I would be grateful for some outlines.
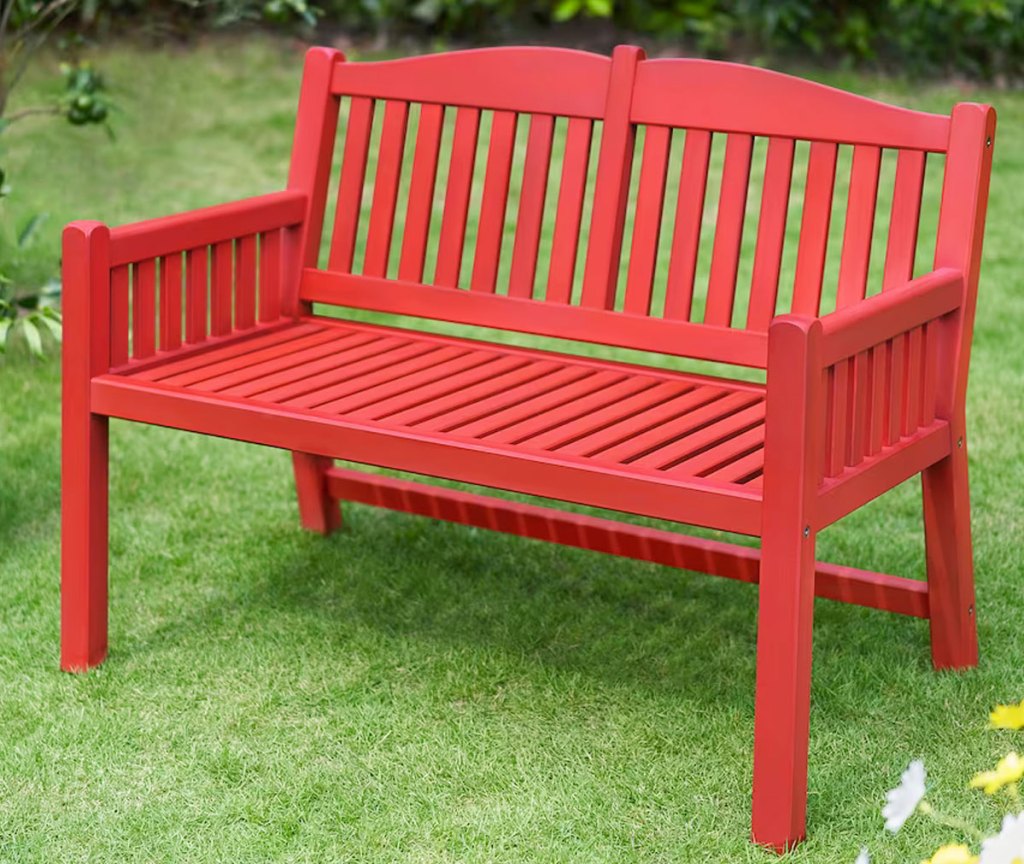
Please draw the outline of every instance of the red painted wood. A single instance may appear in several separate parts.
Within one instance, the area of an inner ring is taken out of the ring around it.
[[[868,273],[875,216],[881,159],[881,147],[860,146],[854,149],[851,171],[838,284],[836,308],[843,308],[864,299],[867,289]]]
[[[753,269],[751,293],[748,311],[747,328],[765,331],[775,313],[788,210],[795,145],[793,139],[772,137],[768,144]]]
[[[516,131],[517,117],[514,112],[496,112],[493,116],[490,136],[470,289],[494,294],[500,260]]]
[[[160,350],[169,351],[179,348],[182,343],[182,259],[181,253],[175,253],[160,258]]]
[[[730,135],[727,140],[709,282],[704,318],[704,323],[726,327],[731,326],[751,165],[753,138],[749,135]]]
[[[211,271],[212,281],[210,294],[211,308],[211,334],[215,336],[225,335],[232,330],[233,278],[233,263],[234,249],[231,241],[222,241],[212,246],[212,258]]]
[[[461,273],[465,236],[478,140],[480,120],[480,110],[469,108],[460,108],[457,112],[451,154],[436,266],[433,282],[436,286],[457,287]]]
[[[61,668],[67,671],[83,671],[103,661],[107,652],[108,482],[108,419],[93,410],[90,379],[109,369],[111,348],[110,231],[97,222],[75,222],[64,230],[62,268],[64,328],[62,351],[61,522]]]
[[[508,296],[529,298],[534,296],[539,249],[550,168],[554,126],[554,117],[543,114],[533,114],[530,120],[523,174],[509,280]]]
[[[848,447],[848,441],[851,434],[850,423],[852,375],[851,377],[851,360],[841,360],[829,369],[827,398],[828,402],[828,427],[826,443],[825,477],[839,476],[845,470]]]
[[[792,312],[799,315],[817,316],[819,313],[831,215],[838,149],[835,144],[816,141],[811,144],[807,173],[797,260]]]
[[[575,118],[568,121],[553,236],[547,289],[545,299],[555,303],[568,304],[571,300],[576,269],[577,255],[590,154],[593,125],[590,121]]]
[[[109,273],[110,295],[109,301],[110,315],[109,333],[110,343],[110,367],[120,366],[128,362],[129,356],[130,306],[130,266],[124,265],[113,268]]]
[[[410,182],[408,204],[398,273],[398,277],[403,280],[418,282],[423,281],[425,258],[432,216],[441,139],[444,121],[445,106],[429,104],[421,106]]]
[[[920,212],[927,156],[923,151],[901,150],[898,155],[883,277],[883,291],[902,284],[912,279],[919,228]]]
[[[588,308],[613,309],[619,272],[622,237],[627,203],[634,145],[634,127],[630,120],[630,109],[638,63],[643,60],[644,51],[632,46],[616,46],[612,56],[612,66],[605,112],[585,265],[581,304]]]
[[[650,314],[652,292],[654,281],[662,219],[669,152],[672,131],[666,127],[653,126],[646,128],[637,196],[624,306],[626,313],[641,315]]]
[[[690,316],[710,157],[711,133],[698,129],[688,129],[686,133],[667,281],[664,318],[689,320]]]
[[[782,851],[796,844],[806,834],[806,805],[815,557],[815,528],[812,524],[822,441],[820,415],[823,406],[820,382],[822,333],[820,323],[785,315],[774,322],[769,330],[768,388],[764,475],[764,498],[758,620],[752,830],[754,841]]]
[[[259,321],[264,322],[271,322],[281,317],[281,303],[283,283],[283,263],[282,236],[280,231],[270,231],[260,235],[259,250]]]
[[[153,355],[156,350],[156,265],[155,259],[148,259],[135,265],[133,269],[132,292],[132,359],[144,359]]]
[[[293,452],[292,457],[301,522],[303,528],[326,536],[341,527],[341,511],[337,500],[327,493],[328,473],[333,466],[333,460],[300,452]]]
[[[235,284],[235,327],[241,330],[254,326],[256,319],[257,240],[255,235],[241,236],[236,243]]]
[[[185,341],[190,343],[202,342],[207,337],[208,291],[208,249],[204,246],[189,250],[186,255],[185,300]]]
[[[332,271],[352,272],[358,229],[361,215],[367,164],[375,104],[371,98],[353,98],[350,103],[345,131],[345,142],[340,172],[334,225],[332,235],[328,267]]]
[[[391,249],[399,187],[403,164],[408,122],[408,103],[399,101],[388,101],[385,108],[382,130],[378,150],[376,171],[362,273],[373,276],[386,276]]]

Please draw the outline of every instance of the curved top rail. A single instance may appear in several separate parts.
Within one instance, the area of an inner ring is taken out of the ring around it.
[[[600,119],[604,112],[611,61],[609,57],[577,50],[543,47],[502,47],[459,51],[384,61],[340,63],[334,69],[332,89],[336,95],[343,95],[441,104],[484,109],[540,113]]]
[[[755,67],[717,61],[672,58],[642,61],[638,67],[630,120],[639,123],[811,140],[943,152],[948,148],[950,117],[901,108],[792,76]]]

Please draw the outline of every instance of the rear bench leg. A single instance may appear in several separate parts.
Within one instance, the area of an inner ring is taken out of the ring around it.
[[[978,665],[978,643],[976,626],[967,455],[963,437],[959,437],[952,454],[922,472],[923,505],[932,654],[933,663],[936,668],[968,668]]]
[[[108,418],[88,413],[72,417],[66,410],[62,438],[62,527],[61,550],[61,667],[66,671],[83,671],[102,662],[107,654],[108,581]]]
[[[327,470],[333,466],[333,460],[325,457],[305,453],[293,452],[292,457],[301,523],[305,529],[326,535],[341,527],[341,515],[340,504],[329,495],[327,487]]]

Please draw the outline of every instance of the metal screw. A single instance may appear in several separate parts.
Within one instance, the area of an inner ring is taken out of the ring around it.
[[[973,616],[974,614],[974,608],[973,604],[969,606],[968,611],[969,616]]]
[[[958,448],[962,448],[963,444],[963,440],[962,436],[957,439],[957,446]]]
[[[990,148],[992,144],[992,139],[989,135],[986,140],[986,148]]]
[[[803,534],[804,538],[809,537],[810,532],[810,528],[809,526],[805,526],[803,530]]]

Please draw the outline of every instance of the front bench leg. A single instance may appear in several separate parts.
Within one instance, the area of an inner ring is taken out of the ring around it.
[[[341,527],[341,512],[339,502],[330,497],[327,487],[327,470],[333,466],[333,460],[325,457],[293,451],[292,458],[301,524],[305,529],[325,535],[329,534]]]
[[[819,465],[821,408],[820,322],[786,315],[770,327],[767,390],[767,406],[757,648],[752,823],[753,840],[781,852],[796,845],[805,835],[816,538],[813,514]]]

